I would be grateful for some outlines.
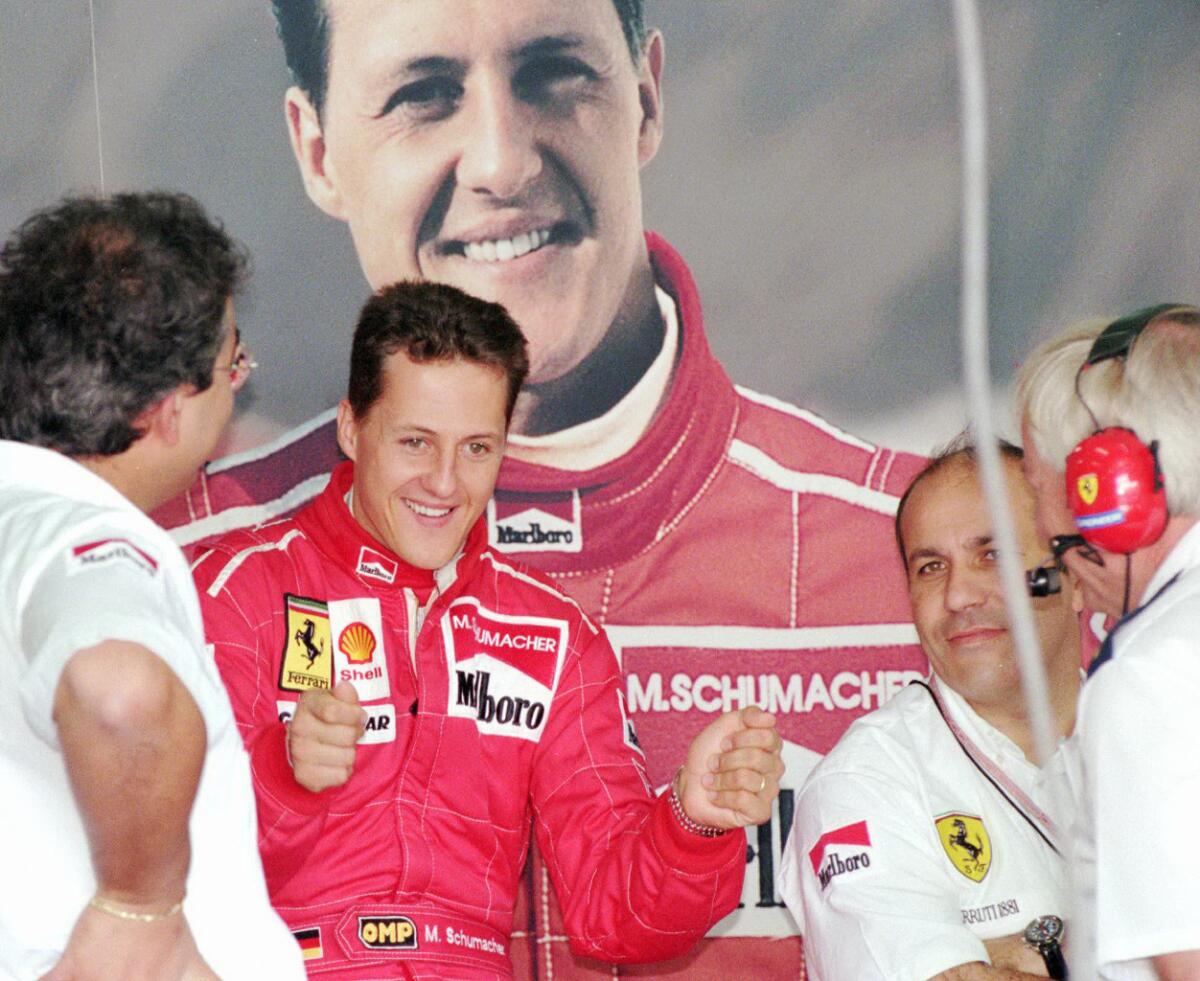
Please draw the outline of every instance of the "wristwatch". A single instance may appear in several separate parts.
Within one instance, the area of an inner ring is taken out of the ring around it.
[[[1061,950],[1060,943],[1065,931],[1063,920],[1056,915],[1044,915],[1036,918],[1026,927],[1023,936],[1024,941],[1040,953],[1050,978],[1056,981],[1067,981],[1068,975],[1067,966]]]

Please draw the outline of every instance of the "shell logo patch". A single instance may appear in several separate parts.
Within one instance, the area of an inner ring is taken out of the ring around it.
[[[989,836],[981,818],[960,813],[952,813],[936,819],[935,823],[941,844],[951,862],[958,871],[973,882],[981,882],[986,876],[992,860],[992,854]]]
[[[341,631],[338,641],[338,649],[347,657],[348,661],[354,664],[363,664],[368,663],[372,660],[377,644],[374,634],[367,625],[360,621],[355,621]]]
[[[1089,473],[1077,477],[1076,487],[1077,493],[1080,499],[1085,505],[1090,506],[1096,501],[1099,490],[1098,476],[1094,473]]]
[[[327,689],[332,687],[333,656],[328,604],[314,599],[285,593],[286,628],[284,649],[280,668],[279,687],[283,690],[300,692],[311,689]]]

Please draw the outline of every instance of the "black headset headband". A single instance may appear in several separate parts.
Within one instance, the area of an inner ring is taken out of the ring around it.
[[[1084,363],[1084,367],[1127,354],[1135,339],[1150,322],[1162,313],[1184,305],[1175,303],[1165,303],[1142,308],[1111,322],[1096,338]]]

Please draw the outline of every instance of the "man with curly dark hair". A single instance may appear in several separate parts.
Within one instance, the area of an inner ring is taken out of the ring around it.
[[[187,196],[160,193],[72,198],[27,220],[0,253],[0,679],[0,785],[5,788],[0,833],[11,844],[0,902],[0,976],[93,979],[301,977],[300,954],[269,906],[257,853],[247,759],[203,636],[198,607],[183,554],[145,514],[187,486],[217,444],[252,362],[239,342],[231,298],[243,278],[245,261],[238,246]]]

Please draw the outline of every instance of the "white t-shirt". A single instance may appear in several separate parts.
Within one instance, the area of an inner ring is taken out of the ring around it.
[[[7,842],[0,884],[0,978],[34,979],[57,963],[72,928],[96,886],[84,828],[75,805],[51,714],[60,672],[73,653],[108,639],[132,641],[152,650],[170,666],[195,699],[207,727],[207,754],[190,821],[191,862],[184,910],[202,955],[222,979],[303,978],[299,946],[270,906],[257,849],[257,828],[248,761],[211,655],[205,648],[197,601],[184,557],[168,536],[105,481],[68,458],[39,448],[0,440],[0,799],[0,840]]]
[[[1077,929],[1068,951],[1073,972],[1078,961],[1082,977],[1128,980],[1157,978],[1149,958],[1174,951],[1200,949],[1200,849],[1195,845],[1200,814],[1200,524],[1182,537],[1155,573],[1146,590],[1147,604],[1114,631],[1112,660],[1101,665],[1083,687],[1076,731],[1069,754],[1072,789],[1077,799],[1077,821],[1071,832]]]
[[[800,792],[779,878],[779,890],[802,929],[809,975],[817,981],[925,980],[959,964],[989,960],[983,940],[1019,933],[1039,914],[1066,915],[1066,863],[1033,827],[1037,825],[1056,846],[1053,798],[1061,791],[1061,751],[1042,770],[1027,760],[1018,746],[978,717],[961,697],[933,679],[948,716],[1031,820],[1005,799],[966,754],[926,689],[914,685],[903,690],[882,708],[856,721],[812,772]]]

